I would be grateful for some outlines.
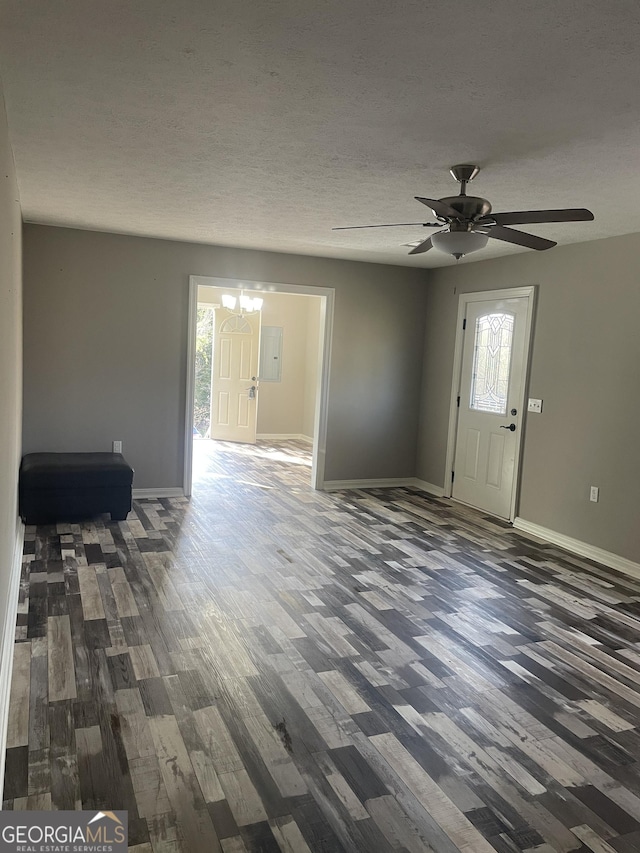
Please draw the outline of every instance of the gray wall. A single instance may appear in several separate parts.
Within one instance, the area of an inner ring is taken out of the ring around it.
[[[544,398],[543,413],[526,417],[519,515],[526,520],[640,562],[640,482],[638,369],[640,364],[640,285],[638,273],[640,234],[555,248],[545,253],[527,252],[503,258],[433,270],[429,279],[418,469],[418,477],[437,485],[443,485],[458,293],[530,285],[539,285],[530,376],[529,396]],[[600,503],[589,503],[589,485],[600,486]]]
[[[20,456],[22,395],[21,380],[22,373],[21,322],[21,214],[12,153],[9,143],[3,97],[0,89],[0,644],[5,638],[5,628],[15,621],[15,601],[9,599],[12,569],[18,543],[17,504],[17,485]],[[13,636],[8,635],[9,648],[2,648],[2,655],[11,655]],[[4,735],[4,721],[0,721],[0,742]],[[0,759],[0,773],[3,767],[4,754]]]
[[[24,231],[25,327],[24,451],[110,450],[112,439],[122,439],[125,455],[136,470],[135,486],[141,489],[182,485],[188,274],[331,287],[336,291],[325,475],[328,480],[413,476],[415,466],[427,275],[424,270],[190,244],[26,224]]]

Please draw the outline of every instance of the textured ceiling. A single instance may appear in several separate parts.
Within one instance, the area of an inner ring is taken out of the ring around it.
[[[137,0],[0,0],[0,63],[24,216],[27,221],[202,242],[416,266],[442,266],[454,261],[435,251],[410,258],[402,243],[428,236],[420,227],[332,233],[331,226],[428,220],[431,212],[412,199],[416,195],[440,197],[458,192],[447,167],[458,162],[478,163],[483,169],[469,191],[488,198],[496,210],[586,206],[595,212],[596,222],[531,226],[526,230],[566,243],[640,231],[640,172],[638,161],[640,122],[640,4],[635,0],[512,0],[439,2],[404,0]],[[521,250],[490,240],[487,248],[462,263]]]

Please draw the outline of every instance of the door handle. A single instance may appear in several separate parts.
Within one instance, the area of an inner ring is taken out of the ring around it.
[[[512,432],[516,430],[516,426],[513,422],[512,424],[506,425],[501,425],[500,428],[507,429],[511,431]]]
[[[249,393],[248,395],[249,399],[254,399],[256,396],[256,390],[257,390],[255,385],[253,385],[246,389]]]

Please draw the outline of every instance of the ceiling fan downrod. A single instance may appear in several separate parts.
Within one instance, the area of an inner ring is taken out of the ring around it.
[[[454,179],[461,184],[460,193],[458,193],[462,196],[466,195],[466,185],[476,177],[480,170],[479,166],[468,164],[459,164],[451,167],[450,172]]]

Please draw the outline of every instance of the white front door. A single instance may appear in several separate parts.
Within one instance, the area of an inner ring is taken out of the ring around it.
[[[458,398],[458,414],[453,471],[452,498],[506,519],[511,516],[521,430],[524,420],[522,412],[529,331],[530,300],[528,296],[482,300],[476,293],[473,300],[465,303],[461,368]]]
[[[214,314],[214,352],[212,374],[211,419],[210,438],[255,444],[256,440],[257,405],[257,384],[260,336],[260,312],[239,314],[225,308],[216,308]]]

